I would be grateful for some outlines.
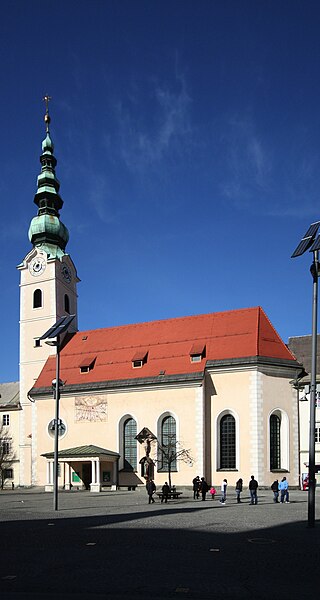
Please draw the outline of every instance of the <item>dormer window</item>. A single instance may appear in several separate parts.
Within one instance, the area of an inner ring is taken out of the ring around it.
[[[195,343],[192,347],[190,351],[190,361],[194,363],[197,362],[201,362],[201,360],[205,357],[206,353],[206,348],[205,344],[202,342],[200,343]]]
[[[94,367],[96,359],[96,356],[88,356],[80,363],[79,368],[80,366],[80,373],[87,373],[91,371]]]
[[[132,359],[132,367],[135,368],[141,368],[147,361],[148,355],[148,351],[144,350],[140,350],[136,352]]]

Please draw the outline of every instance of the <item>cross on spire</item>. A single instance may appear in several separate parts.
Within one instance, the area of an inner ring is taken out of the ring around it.
[[[46,106],[46,110],[44,118],[44,120],[46,124],[46,132],[49,133],[49,126],[51,119],[50,120],[49,109],[49,101],[53,98],[46,94],[43,98],[44,101]]]

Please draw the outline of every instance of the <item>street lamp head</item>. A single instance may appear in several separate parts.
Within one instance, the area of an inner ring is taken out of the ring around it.
[[[53,379],[52,382],[52,388],[55,389],[56,389],[57,385],[57,380],[55,379]],[[60,379],[58,381],[59,385],[59,387],[62,387],[63,386],[65,382]]]
[[[45,343],[50,346],[58,346],[58,344],[57,340],[46,340]]]

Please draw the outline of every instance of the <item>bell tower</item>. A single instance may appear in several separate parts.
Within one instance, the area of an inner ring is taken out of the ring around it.
[[[69,333],[77,331],[77,284],[79,279],[73,262],[65,250],[69,237],[68,230],[60,219],[60,211],[63,205],[63,201],[59,194],[60,184],[55,174],[56,160],[50,133],[49,96],[44,96],[46,108],[45,113],[46,136],[42,143],[42,152],[40,157],[41,171],[37,180],[37,191],[34,198],[34,202],[38,208],[37,215],[32,219],[29,229],[29,239],[32,245],[31,249],[17,268],[20,272],[20,401],[22,409],[20,419],[19,459],[20,463],[20,486],[37,485],[37,466],[36,405],[29,400],[28,393],[41,371],[49,355],[56,352],[55,348],[47,345],[39,339],[60,317],[70,314],[76,314],[69,327]]]

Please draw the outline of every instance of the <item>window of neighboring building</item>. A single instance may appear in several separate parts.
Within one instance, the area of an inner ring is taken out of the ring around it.
[[[9,426],[10,424],[10,415],[8,414],[3,414],[2,418],[2,422],[3,426]]]
[[[9,479],[13,479],[14,477],[13,473],[13,469],[11,468],[7,468],[9,469],[4,469],[3,474],[3,478],[4,480]]]
[[[33,297],[33,308],[38,308],[42,307],[42,292],[40,289],[36,289],[34,292]]]
[[[69,297],[66,293],[64,296],[64,307],[65,313],[66,311],[69,315],[70,313],[70,302]]]
[[[315,441],[316,443],[320,443],[320,423],[316,423],[315,434]]]
[[[9,455],[11,451],[11,440],[7,439],[3,439],[2,441],[1,439],[2,451],[3,455]]]
[[[125,470],[136,471],[137,469],[137,440],[135,439],[137,434],[137,426],[136,421],[132,418],[127,418],[123,425],[123,445],[124,467]]]
[[[276,414],[272,414],[270,417],[270,470],[276,470],[281,468],[281,422],[280,417]]]
[[[172,461],[171,458],[176,452],[176,422],[173,416],[169,415],[170,416],[165,416],[162,420],[160,428],[160,439],[161,447],[159,450],[159,469],[157,470],[168,472],[169,463],[170,461],[170,471],[177,471],[177,462],[175,458]]]
[[[236,425],[235,418],[230,414],[226,414],[221,418],[219,427],[220,451],[220,470],[229,469],[236,469]]]

